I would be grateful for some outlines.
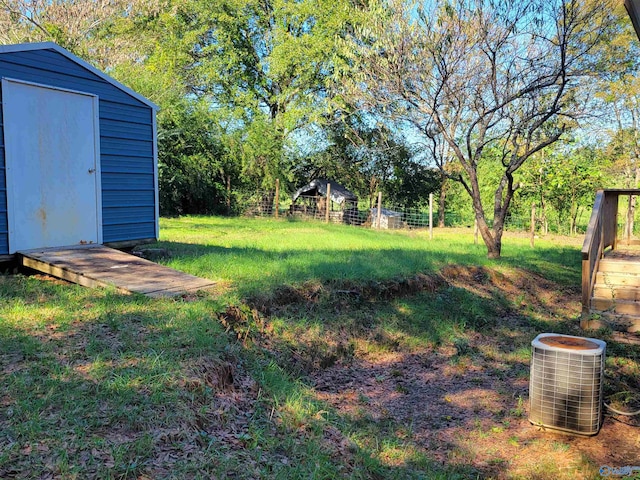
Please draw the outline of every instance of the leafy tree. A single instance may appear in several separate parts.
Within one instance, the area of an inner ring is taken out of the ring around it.
[[[636,189],[640,186],[640,138],[638,132],[640,116],[640,82],[637,77],[638,69],[637,59],[640,52],[640,44],[629,20],[625,14],[616,24],[616,35],[607,46],[608,53],[611,63],[606,75],[600,80],[598,96],[604,103],[604,108],[614,115],[607,115],[609,122],[606,129],[611,139],[607,153],[614,160],[611,167],[617,180],[612,186]],[[629,236],[633,231],[636,206],[636,196],[631,196],[626,219],[625,230]]]
[[[109,68],[130,57],[131,48],[136,42],[129,43],[126,39],[119,37],[111,37],[109,42],[105,42],[104,34],[112,29],[114,24],[125,18],[129,20],[141,14],[146,15],[152,12],[158,12],[161,7],[159,0],[99,0],[93,1],[43,0],[1,0],[0,5],[0,43],[5,44],[49,41],[53,41],[103,69]]]
[[[529,162],[522,170],[522,186],[519,196],[531,199],[526,203],[536,202],[546,218],[547,207],[552,207],[557,214],[558,232],[562,224],[566,225],[569,234],[577,234],[577,219],[582,210],[593,205],[595,191],[599,188],[604,188],[607,177],[606,173],[610,163],[602,151],[592,146],[580,146],[576,148],[564,148],[538,155]]]
[[[160,206],[162,214],[204,213],[228,214],[234,209],[235,203],[230,191],[230,180],[239,176],[239,165],[231,159],[222,135],[216,128],[207,104],[185,102],[181,105],[174,105],[170,115],[162,115],[158,141],[159,146]]]
[[[581,96],[589,78],[598,68],[597,47],[608,34],[612,22],[613,8],[610,2],[567,0],[536,0],[524,2],[481,0],[472,3],[460,0],[445,2],[422,2],[415,6],[397,1],[383,2],[378,11],[378,21],[361,32],[366,41],[361,43],[355,55],[362,64],[362,75],[354,80],[352,92],[365,105],[381,109],[391,117],[415,125],[424,136],[447,144],[460,168],[453,175],[470,196],[478,226],[490,258],[498,258],[501,252],[504,224],[517,187],[514,175],[531,156],[557,141],[589,113],[588,104]],[[492,208],[481,198],[479,167],[484,162],[489,146],[501,151],[502,175],[493,189]]]
[[[615,66],[609,74],[601,83],[602,89],[599,96],[604,102],[606,107],[613,112],[615,120],[609,130],[611,141],[609,145],[609,153],[614,160],[612,167],[618,179],[616,183],[618,187],[637,189],[640,185],[640,138],[638,133],[640,117],[640,82],[637,77],[637,64],[635,60],[640,52],[637,45],[637,38],[628,21],[626,25],[622,25],[620,34],[616,38],[616,46],[627,46],[622,52],[614,50]],[[633,231],[636,206],[636,196],[631,196],[626,219],[625,230],[629,235]],[[633,59],[628,58],[633,55]]]
[[[159,91],[179,89],[189,102],[195,99],[210,106],[208,130],[217,132],[227,159],[233,158],[239,168],[232,169],[239,176],[226,181],[248,192],[263,192],[273,189],[276,179],[291,181],[292,159],[306,128],[318,129],[330,107],[329,98],[332,72],[343,64],[340,37],[347,35],[351,24],[357,20],[357,10],[348,2],[335,2],[328,0],[306,0],[293,2],[285,0],[223,0],[212,2],[197,0],[167,0],[164,8],[147,15],[137,15],[122,19],[112,29],[113,37],[142,36],[137,57],[143,61],[132,60],[128,67],[132,71],[139,69],[152,71],[161,78],[173,79],[177,86],[166,85]]]
[[[208,17],[209,29],[201,37],[201,43],[195,55],[200,65],[200,89],[211,98],[212,104],[223,109],[236,120],[235,128],[245,131],[242,155],[244,179],[258,188],[272,188],[276,178],[288,178],[291,166],[287,149],[295,147],[295,137],[302,128],[322,121],[328,109],[328,86],[333,69],[342,62],[339,46],[335,39],[345,34],[356,12],[349,2],[335,2],[331,0],[308,0],[293,2],[285,0],[223,0],[212,3],[208,2],[203,9]]]
[[[342,183],[363,198],[368,198],[370,206],[376,203],[377,192],[382,191],[387,204],[392,203],[399,206],[410,207],[424,205],[428,200],[429,194],[438,191],[438,173],[410,149],[398,132],[394,132],[385,125],[367,117],[352,114],[339,116],[342,120],[325,127],[321,139],[322,145],[316,148],[316,152],[298,160],[294,173],[299,183],[305,183],[314,178],[331,178]]]

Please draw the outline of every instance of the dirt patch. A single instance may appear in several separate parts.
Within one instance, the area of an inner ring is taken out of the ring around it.
[[[440,274],[418,274],[414,276],[384,281],[375,281],[360,283],[349,281],[335,281],[324,284],[316,282],[307,282],[299,286],[282,285],[268,295],[251,297],[247,302],[252,308],[265,315],[274,315],[280,313],[290,306],[299,306],[310,308],[322,301],[332,304],[351,303],[361,301],[373,301],[386,300],[424,292],[433,292],[443,287],[448,283]]]
[[[30,276],[35,279],[57,285],[68,285],[71,283],[67,281],[59,278],[44,274],[36,273],[32,273]]]
[[[338,412],[356,422],[364,420],[380,424],[388,422],[398,426],[411,426],[411,441],[436,461],[446,465],[474,466],[483,477],[504,478],[593,478],[600,465],[621,466],[637,463],[640,440],[636,428],[607,417],[597,437],[583,437],[542,430],[528,423],[528,379],[522,375],[523,369],[506,369],[502,375],[496,375],[496,366],[477,358],[470,362],[456,360],[457,355],[443,349],[439,351],[422,351],[409,354],[396,354],[383,357],[358,359],[347,365],[335,365],[320,372],[314,378],[318,397],[332,405]],[[474,343],[491,341],[481,336]]]
[[[534,426],[528,421],[529,359],[523,352],[541,328],[582,336],[577,319],[581,311],[579,288],[564,288],[537,274],[525,270],[449,265],[439,273],[389,281],[357,284],[351,282],[309,283],[299,286],[282,286],[269,295],[250,299],[247,306],[230,307],[218,317],[225,327],[244,340],[250,339],[273,353],[296,374],[303,374],[312,386],[318,399],[328,403],[347,421],[369,428],[386,430],[386,438],[397,441],[405,451],[420,452],[445,468],[459,468],[474,472],[475,477],[500,479],[597,478],[601,466],[623,467],[640,463],[639,417],[604,416],[601,432],[595,437],[572,435]],[[379,303],[426,292],[438,293],[451,288],[465,290],[495,306],[497,317],[475,329],[469,329],[454,343],[407,347],[374,326],[363,324],[349,331],[336,327],[323,332],[322,338],[300,331],[291,340],[272,333],[269,316],[273,315],[294,316],[329,308],[338,313],[361,312]],[[335,427],[326,427],[321,441],[328,451],[346,465],[353,465],[354,453],[360,448],[377,452],[380,461],[389,466],[402,467],[402,460],[394,453],[386,454],[363,438],[357,443]],[[636,389],[636,383],[611,379],[609,389]],[[607,374],[634,378],[623,363],[616,371]],[[378,345],[380,350],[367,351],[358,347],[360,341]]]
[[[571,435],[535,427],[528,422],[529,365],[526,356],[512,354],[508,338],[488,332],[471,332],[460,344],[412,348],[408,351],[357,352],[353,358],[315,369],[310,376],[318,398],[330,404],[343,416],[358,424],[393,425],[391,435],[443,465],[473,467],[481,478],[573,478],[597,478],[600,467],[606,465],[617,467],[640,464],[639,418],[605,416],[600,433],[593,437]],[[505,299],[501,328],[512,329],[513,337],[531,336],[517,311],[526,310],[529,318],[576,318],[580,310],[579,291],[564,290],[540,276],[521,270],[502,272],[488,268],[451,266],[442,270],[439,285],[449,285],[469,290],[480,296]],[[337,440],[336,451],[344,451],[344,438]]]
[[[250,431],[252,418],[260,407],[259,388],[252,376],[245,369],[237,356],[228,354],[221,357],[206,355],[188,361],[184,366],[184,376],[179,379],[178,386],[190,399],[187,410],[182,412],[183,424],[154,429],[151,433],[153,440],[153,460],[148,463],[145,478],[171,478],[176,460],[188,457],[192,462],[203,464],[208,461],[206,451],[214,445],[231,455],[245,459],[246,473],[250,475],[259,472],[248,451],[248,443],[251,439]]]
[[[180,379],[180,386],[188,391],[197,391],[205,388],[209,388],[213,389],[217,392],[231,392],[237,389],[235,368],[233,363],[216,358],[202,357],[199,359],[192,360],[186,369],[187,373],[184,377]]]

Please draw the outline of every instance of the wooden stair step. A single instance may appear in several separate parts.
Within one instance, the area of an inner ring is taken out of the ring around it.
[[[625,332],[620,334],[626,338],[625,343],[640,344],[640,317],[627,315],[619,315],[608,313],[602,313],[596,316],[590,315],[581,319],[581,328],[591,330],[595,330],[604,328],[608,328],[616,332]]]
[[[619,273],[626,274],[640,274],[640,262],[627,260],[617,259],[605,259],[600,260],[599,267],[599,272]]]
[[[636,345],[640,346],[640,329],[639,331],[631,332],[623,331],[625,332],[618,331],[614,331],[611,335],[612,339],[618,343],[632,345]]]
[[[634,301],[640,301],[640,287],[628,286],[623,286],[596,284],[593,291],[593,297],[605,299],[627,300]]]
[[[628,274],[624,273],[614,273],[598,271],[596,278],[596,285],[605,286],[613,285],[614,286],[623,286],[640,287],[640,275]]]
[[[621,315],[636,315],[640,317],[640,302],[625,300],[602,298],[594,297],[591,301],[591,309],[602,312],[609,312]]]
[[[601,319],[600,320],[603,325],[610,328],[615,331],[634,333],[640,333],[640,316],[630,315],[623,315],[608,313],[609,312],[600,314]]]

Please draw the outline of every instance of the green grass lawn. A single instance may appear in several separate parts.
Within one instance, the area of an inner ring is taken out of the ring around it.
[[[471,232],[435,230],[433,240],[424,232],[386,232],[318,223],[200,217],[161,219],[161,246],[171,251],[168,266],[217,281],[215,291],[170,300],[121,295],[114,290],[91,290],[35,276],[5,275],[0,277],[0,478],[364,478],[533,478],[495,452],[489,460],[478,460],[461,438],[440,457],[421,436],[424,431],[391,415],[373,415],[380,404],[371,392],[385,388],[387,397],[411,399],[414,379],[410,371],[382,365],[391,358],[412,362],[414,370],[433,362],[453,382],[482,385],[494,378],[505,406],[488,420],[473,418],[470,436],[504,438],[518,446],[514,425],[524,421],[522,384],[526,377],[531,338],[543,331],[576,332],[576,309],[563,304],[564,294],[575,300],[580,279],[579,246],[540,239],[532,250],[526,238],[507,237],[501,261],[487,261],[483,245],[474,245]],[[377,368],[371,390],[352,398],[356,411],[342,411],[319,386],[326,375],[367,367]],[[637,351],[612,344],[609,365],[632,394],[639,368]],[[593,470],[596,460],[586,458],[566,470],[565,465],[551,464],[551,471],[574,474]],[[464,421],[445,412],[433,421],[444,433],[447,422],[464,432]],[[455,387],[441,396],[444,407],[457,401]],[[540,278],[550,283],[539,291]]]
[[[505,243],[502,261],[492,262],[486,259],[486,248],[481,241],[475,246],[471,229],[441,232],[435,228],[434,239],[430,240],[427,231],[380,231],[339,225],[293,221],[278,221],[194,216],[177,219],[163,219],[161,225],[162,236],[160,245],[169,249],[174,255],[169,265],[196,275],[232,283],[234,291],[243,295],[285,284],[300,283],[309,280],[319,281],[350,280],[359,282],[382,280],[428,272],[435,272],[447,264],[520,266],[540,273],[565,284],[578,284],[580,277],[579,264],[580,254],[576,244],[563,246],[551,241],[538,241],[535,249],[529,248],[529,238],[511,238]]]

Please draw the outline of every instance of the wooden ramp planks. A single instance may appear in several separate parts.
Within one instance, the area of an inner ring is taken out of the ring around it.
[[[139,293],[152,297],[177,296],[186,293],[205,289],[215,286],[213,281],[190,275],[120,251],[100,245],[55,248],[17,252],[20,264],[26,267],[75,283],[92,288],[99,287],[114,286],[119,290],[126,293]]]

